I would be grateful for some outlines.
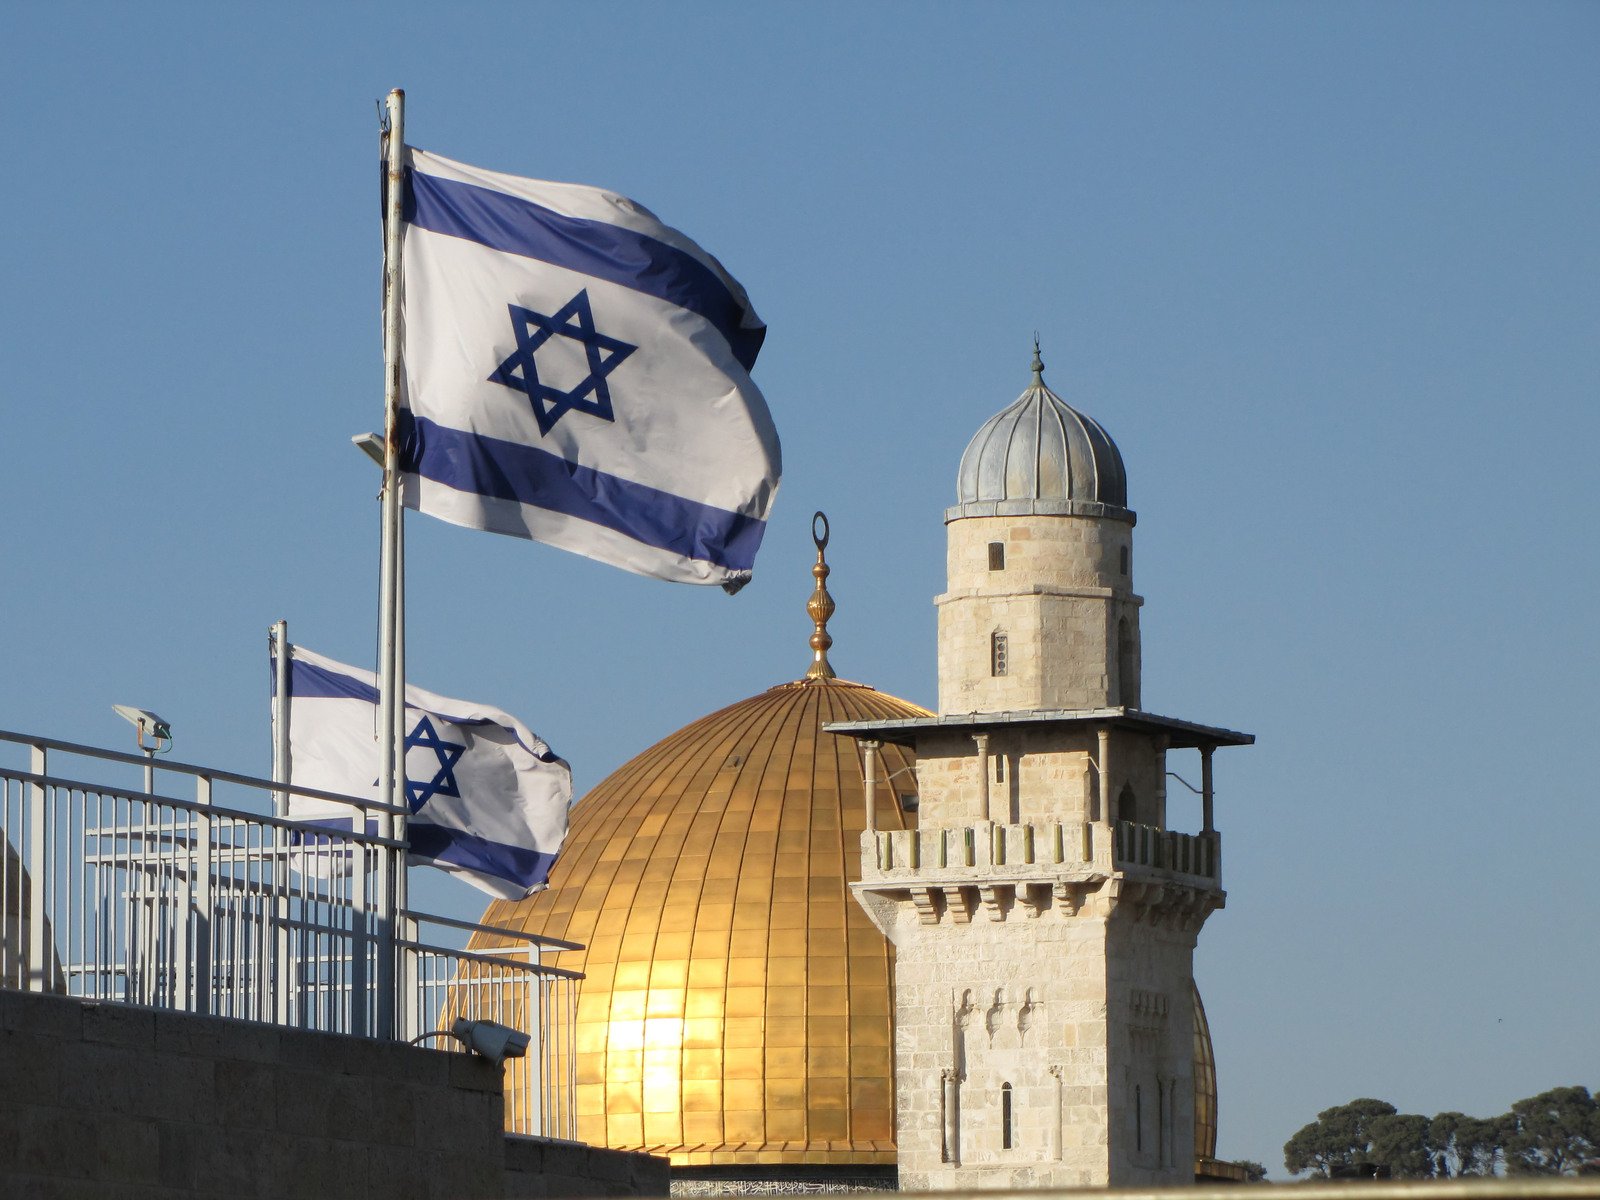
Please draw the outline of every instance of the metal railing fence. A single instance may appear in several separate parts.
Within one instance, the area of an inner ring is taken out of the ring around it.
[[[488,1020],[529,1033],[531,1041],[525,1057],[505,1061],[506,1128],[512,1133],[577,1140],[574,1040],[580,973],[537,963],[541,950],[582,949],[581,945],[512,930],[407,912],[407,935],[402,944],[411,985],[419,999],[419,1012],[436,1015],[432,1030],[447,1031],[456,1019]],[[463,949],[423,940],[445,930],[491,936],[499,944],[491,950]]]
[[[164,761],[0,730],[0,747],[26,752],[27,769],[0,767],[0,986],[357,1035],[409,1039],[462,1018],[494,1020],[530,1033],[528,1057],[510,1064],[507,1082],[507,1125],[515,1132],[569,1138],[575,1135],[571,1065],[578,974],[541,965],[541,950],[575,948],[573,944],[396,908],[396,871],[404,869],[404,843],[381,834],[394,807],[181,763]],[[296,821],[213,803],[218,784],[268,807],[282,792],[348,805],[352,819],[337,823]],[[144,791],[54,774],[52,760],[67,756],[144,768]],[[502,948],[486,953],[447,945],[472,933],[492,933]],[[155,771],[193,786],[193,799],[155,793]]]

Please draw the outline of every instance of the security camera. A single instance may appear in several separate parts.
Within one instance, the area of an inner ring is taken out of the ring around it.
[[[452,1025],[450,1033],[471,1050],[499,1065],[507,1058],[523,1058],[531,1042],[530,1034],[490,1021],[473,1021],[459,1017]]]
[[[145,735],[150,736],[153,741],[171,741],[171,732],[170,723],[153,712],[132,706],[120,705],[112,705],[117,714],[135,725],[141,748]]]

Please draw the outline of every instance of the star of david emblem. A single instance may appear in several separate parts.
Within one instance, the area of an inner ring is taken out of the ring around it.
[[[465,752],[466,746],[443,741],[427,714],[423,714],[403,743],[406,754],[405,786],[408,805],[414,815],[435,795],[459,798],[460,794],[454,775],[454,767]],[[424,784],[411,779],[410,752],[414,747],[432,751],[436,758],[437,767],[430,781]]]
[[[606,377],[639,347],[597,332],[585,288],[551,316],[513,304],[508,306],[517,346],[488,379],[528,395],[541,435],[547,434],[567,411],[576,411],[610,422],[615,421]],[[569,339],[582,345],[588,374],[568,391],[550,386],[540,379],[537,362],[538,351],[557,336]]]

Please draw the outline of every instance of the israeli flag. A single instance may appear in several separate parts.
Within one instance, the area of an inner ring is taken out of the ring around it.
[[[572,791],[570,767],[520,721],[496,708],[442,697],[415,687],[406,687],[405,791],[411,814],[407,823],[411,860],[449,871],[496,897],[515,900],[542,889],[565,836]],[[292,785],[379,800],[378,692],[375,675],[291,645],[288,686],[290,759],[287,778]],[[332,802],[291,796],[290,819],[350,829],[351,809]]]
[[[749,579],[781,474],[779,439],[762,395],[749,376],[766,332],[742,288],[710,254],[634,202],[598,188],[525,179],[478,169],[410,148],[402,249],[404,397],[400,423],[404,504],[452,523],[546,542],[647,576],[736,589]]]

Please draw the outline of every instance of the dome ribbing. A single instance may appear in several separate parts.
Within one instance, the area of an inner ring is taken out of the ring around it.
[[[859,878],[865,811],[862,763],[854,741],[821,731],[826,722],[924,717],[927,710],[857,683],[814,678],[768,690],[696,721],[623,765],[578,803],[548,890],[522,901],[493,903],[483,921],[587,944],[587,950],[561,953],[553,965],[585,972],[577,1014],[578,1133],[585,1142],[669,1154],[675,1165],[895,1163],[890,948],[849,893],[848,882]],[[878,827],[897,830],[907,823],[892,795],[914,790],[910,752],[886,744],[879,780]]]
[[[957,480],[958,506],[947,512],[947,518],[1028,513],[1127,516],[1127,483],[1122,458],[1114,442],[1098,423],[1070,406],[1042,382],[1042,363],[1035,349],[1033,382],[1015,402],[988,420],[974,435],[962,457]]]

